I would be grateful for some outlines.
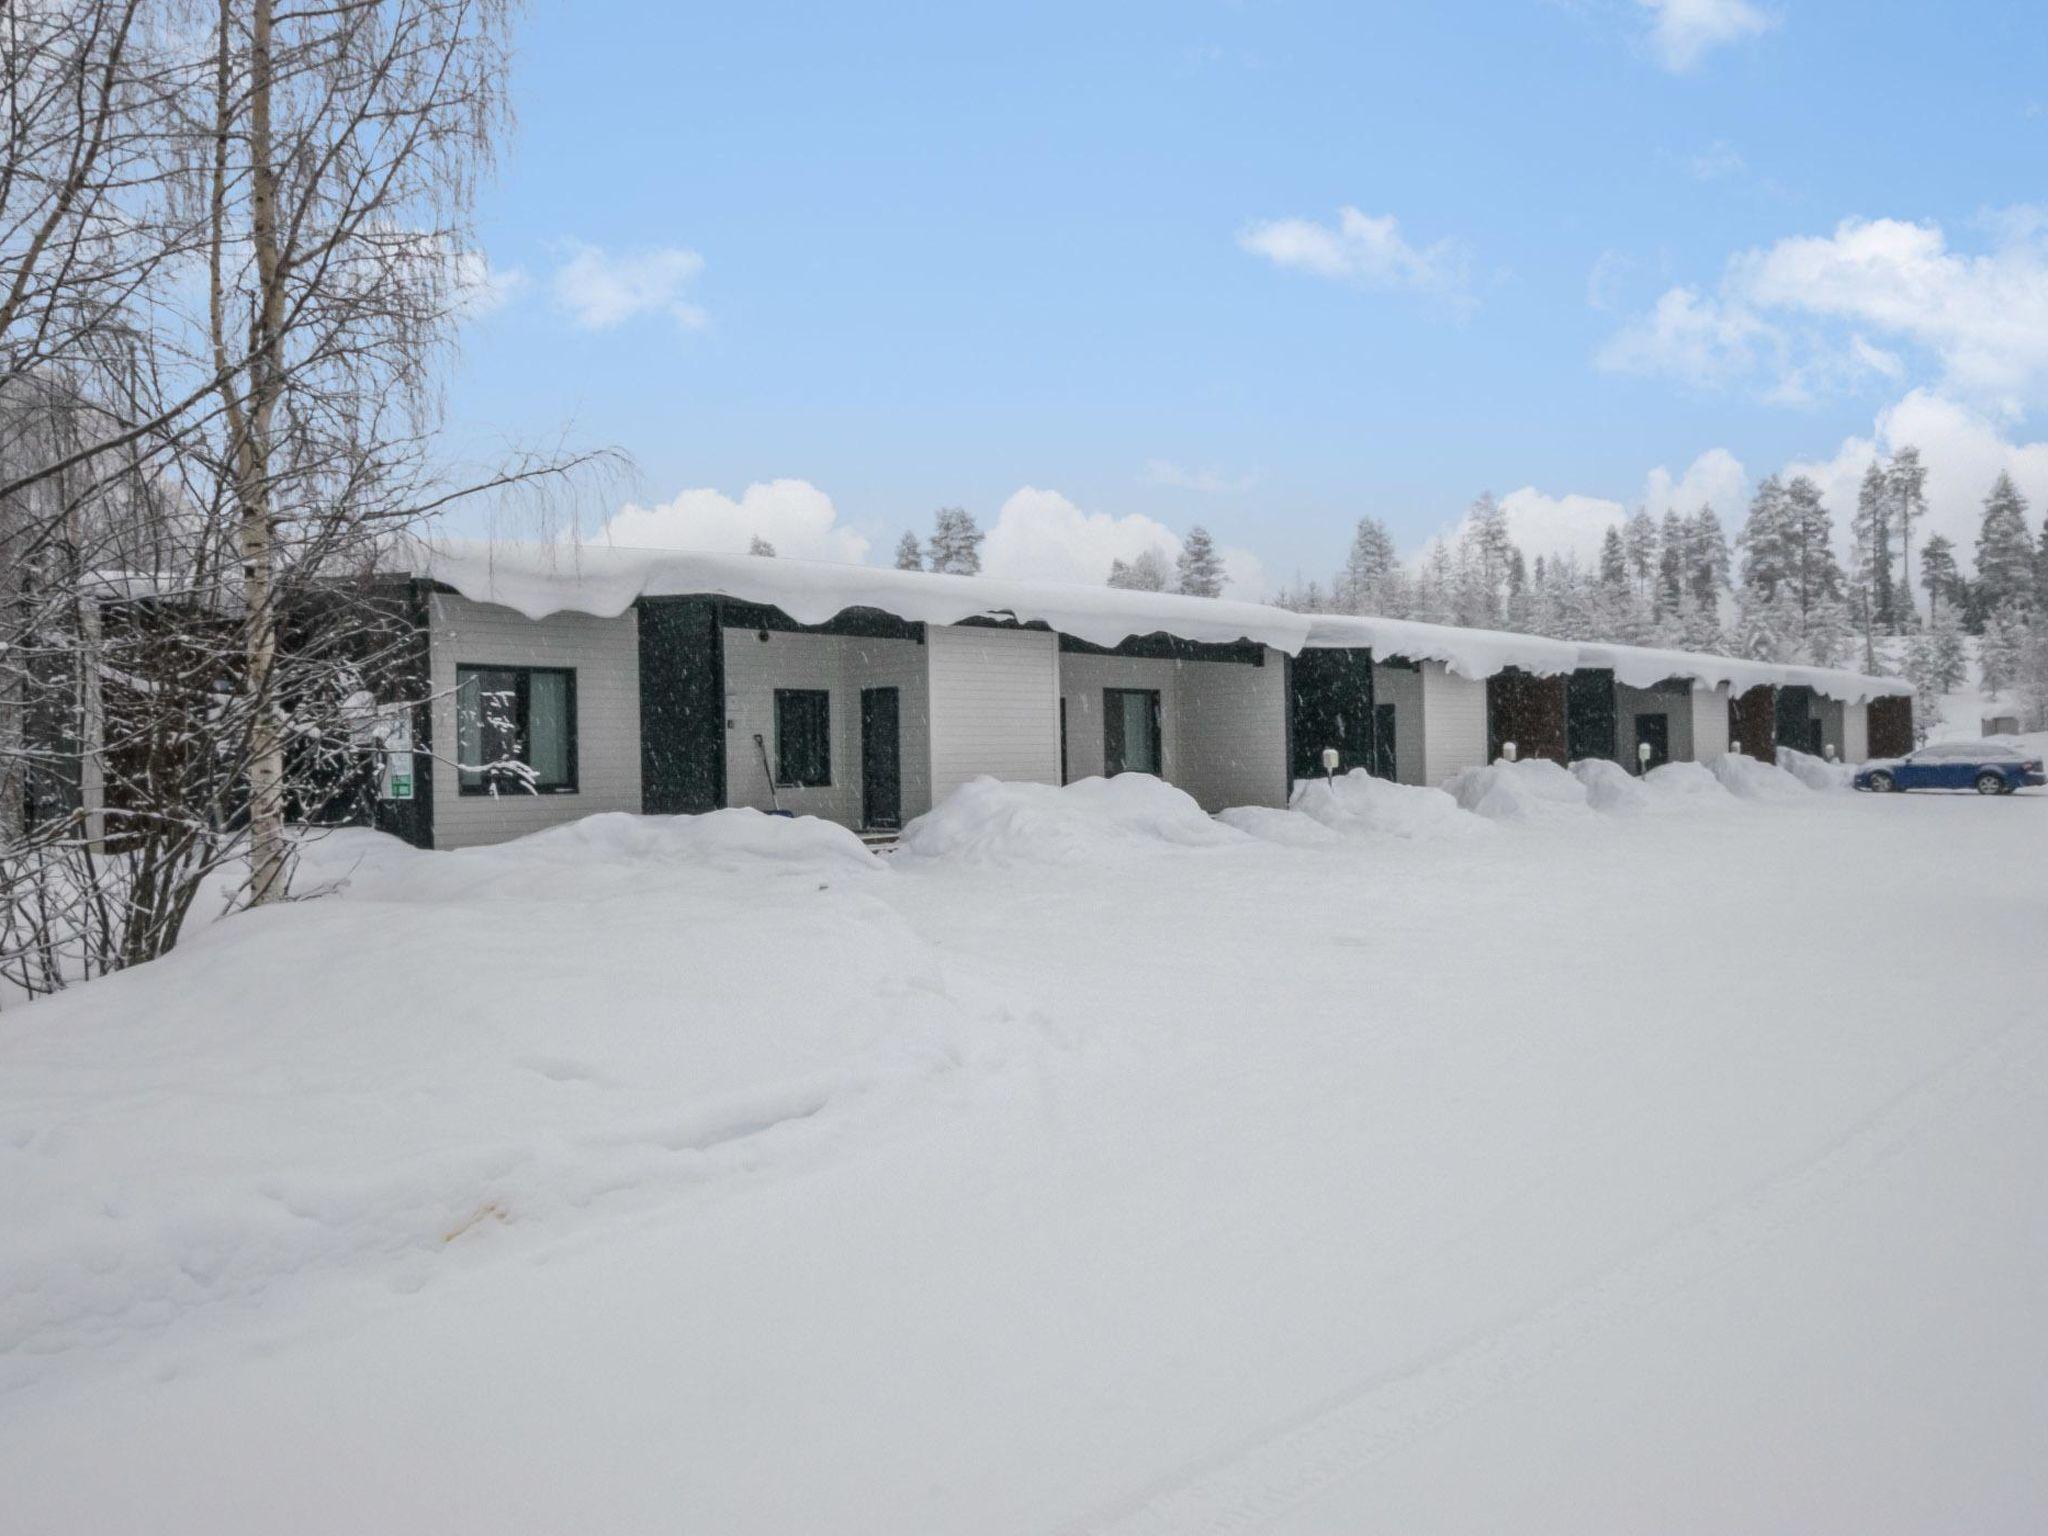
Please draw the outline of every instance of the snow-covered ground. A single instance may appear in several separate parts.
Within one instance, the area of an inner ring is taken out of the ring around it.
[[[834,827],[734,812],[681,821],[604,816],[499,849],[424,855],[364,833],[317,844],[302,878],[336,894],[219,923],[166,960],[0,1018],[0,1530],[30,1533],[1085,1532],[2030,1532],[2048,1528],[2048,882],[2048,791],[1995,800],[1807,790],[1795,776],[1682,765],[1627,785],[1525,765],[1438,792],[1356,782],[1312,789],[1297,810],[1204,818],[1179,793],[1135,778],[1061,791],[972,788],[880,860]]]

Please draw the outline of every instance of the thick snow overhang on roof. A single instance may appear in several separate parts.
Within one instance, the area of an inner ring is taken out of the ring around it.
[[[1544,676],[1588,668],[1611,669],[1619,681],[1644,688],[1674,677],[1744,691],[1751,687],[1802,685],[1850,704],[1913,690],[1899,679],[1663,649],[1575,641],[1368,616],[1306,615],[1259,604],[1094,586],[947,575],[793,559],[685,551],[629,549],[605,545],[411,540],[398,553],[409,573],[433,579],[476,601],[504,605],[536,620],[564,611],[616,617],[641,597],[716,595],[774,606],[801,623],[823,623],[852,608],[876,609],[913,622],[948,624],[977,617],[1040,624],[1096,645],[1113,646],[1132,637],[1163,633],[1204,644],[1250,640],[1293,655],[1307,648],[1370,648],[1378,655],[1440,662],[1456,674],[1479,681],[1511,666]]]
[[[414,540],[400,552],[411,574],[428,577],[475,601],[504,605],[536,620],[562,610],[616,617],[641,597],[716,595],[773,606],[800,623],[822,623],[853,607],[879,610],[908,621],[943,625],[979,618],[1038,623],[1092,644],[1111,647],[1133,637],[1162,632],[1198,643],[1256,642],[1293,655],[1303,648],[1310,624],[1306,616],[1258,604],[1102,587],[915,572],[795,559],[589,545]]]
[[[1307,644],[1314,648],[1369,647],[1378,655],[1440,662],[1457,675],[1480,681],[1510,666],[1539,675],[1561,675],[1583,668],[1611,670],[1618,681],[1642,689],[1679,677],[1710,688],[1726,683],[1737,694],[1757,686],[1807,686],[1824,695],[1853,705],[1879,696],[1911,694],[1911,685],[1897,678],[1875,677],[1842,670],[1773,663],[1685,651],[1607,643],[1566,641],[1545,637],[1364,616],[1313,615]]]

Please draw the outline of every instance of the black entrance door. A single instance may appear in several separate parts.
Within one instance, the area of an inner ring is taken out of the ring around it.
[[[862,819],[864,827],[878,829],[898,828],[902,822],[899,690],[893,687],[864,688],[861,695]]]
[[[1639,746],[1645,744],[1650,747],[1648,760],[1639,764],[1644,771],[1664,765],[1670,761],[1669,718],[1664,713],[1638,714],[1635,718],[1635,732]]]
[[[1374,710],[1375,730],[1373,744],[1373,775],[1392,782],[1397,776],[1396,721],[1396,706],[1392,704],[1376,704]]]

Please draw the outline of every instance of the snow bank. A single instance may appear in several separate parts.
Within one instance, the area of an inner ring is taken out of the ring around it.
[[[1229,808],[1217,814],[1217,820],[1254,838],[1287,847],[1327,850],[1343,846],[1345,840],[1337,830],[1312,817],[1273,807],[1248,806]]]
[[[1092,777],[1063,786],[1003,781],[984,776],[969,781],[903,830],[899,855],[992,864],[1089,861],[1115,851],[1167,847],[1206,847],[1245,842],[1247,833],[1212,819],[1188,793],[1149,774],[1127,773],[1110,778]]]
[[[1659,766],[1644,776],[1643,783],[1657,797],[1669,799],[1720,799],[1728,793],[1722,782],[1706,765],[1690,761],[1676,761]]]
[[[1781,745],[1777,754],[1780,766],[1808,788],[1819,791],[1850,789],[1857,769],[1852,765],[1830,760]]]
[[[1466,814],[1452,796],[1439,789],[1406,785],[1375,777],[1362,770],[1353,770],[1332,780],[1303,780],[1296,783],[1289,814],[1346,835],[1385,836],[1420,841],[1467,837],[1483,831],[1485,824]]]
[[[1570,766],[1570,773],[1585,787],[1587,802],[1594,810],[1612,813],[1636,813],[1650,808],[1654,799],[1641,779],[1626,772],[1619,764],[1608,759],[1581,759]]]
[[[1777,801],[1796,800],[1807,792],[1806,785],[1782,768],[1738,753],[1727,753],[1713,759],[1706,765],[1724,788],[1740,798],[1757,801]]]
[[[1451,777],[1443,787],[1464,810],[1493,820],[1529,822],[1568,820],[1590,813],[1588,787],[1560,764],[1541,758],[1515,761],[1500,760],[1488,766],[1469,768]]]

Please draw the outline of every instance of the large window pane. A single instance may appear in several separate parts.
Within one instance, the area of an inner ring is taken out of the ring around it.
[[[830,756],[829,694],[822,690],[775,690],[778,783],[794,787],[822,787],[831,785]]]
[[[1104,693],[1104,725],[1105,771],[1110,776],[1125,772],[1162,773],[1159,720],[1159,696],[1156,690],[1107,689]]]
[[[563,669],[461,666],[457,668],[455,748],[461,794],[572,792],[576,791],[575,692],[573,672]]]
[[[566,673],[541,671],[530,674],[528,712],[528,761],[535,774],[535,788],[555,788],[568,784],[570,777],[571,708],[569,678]]]

